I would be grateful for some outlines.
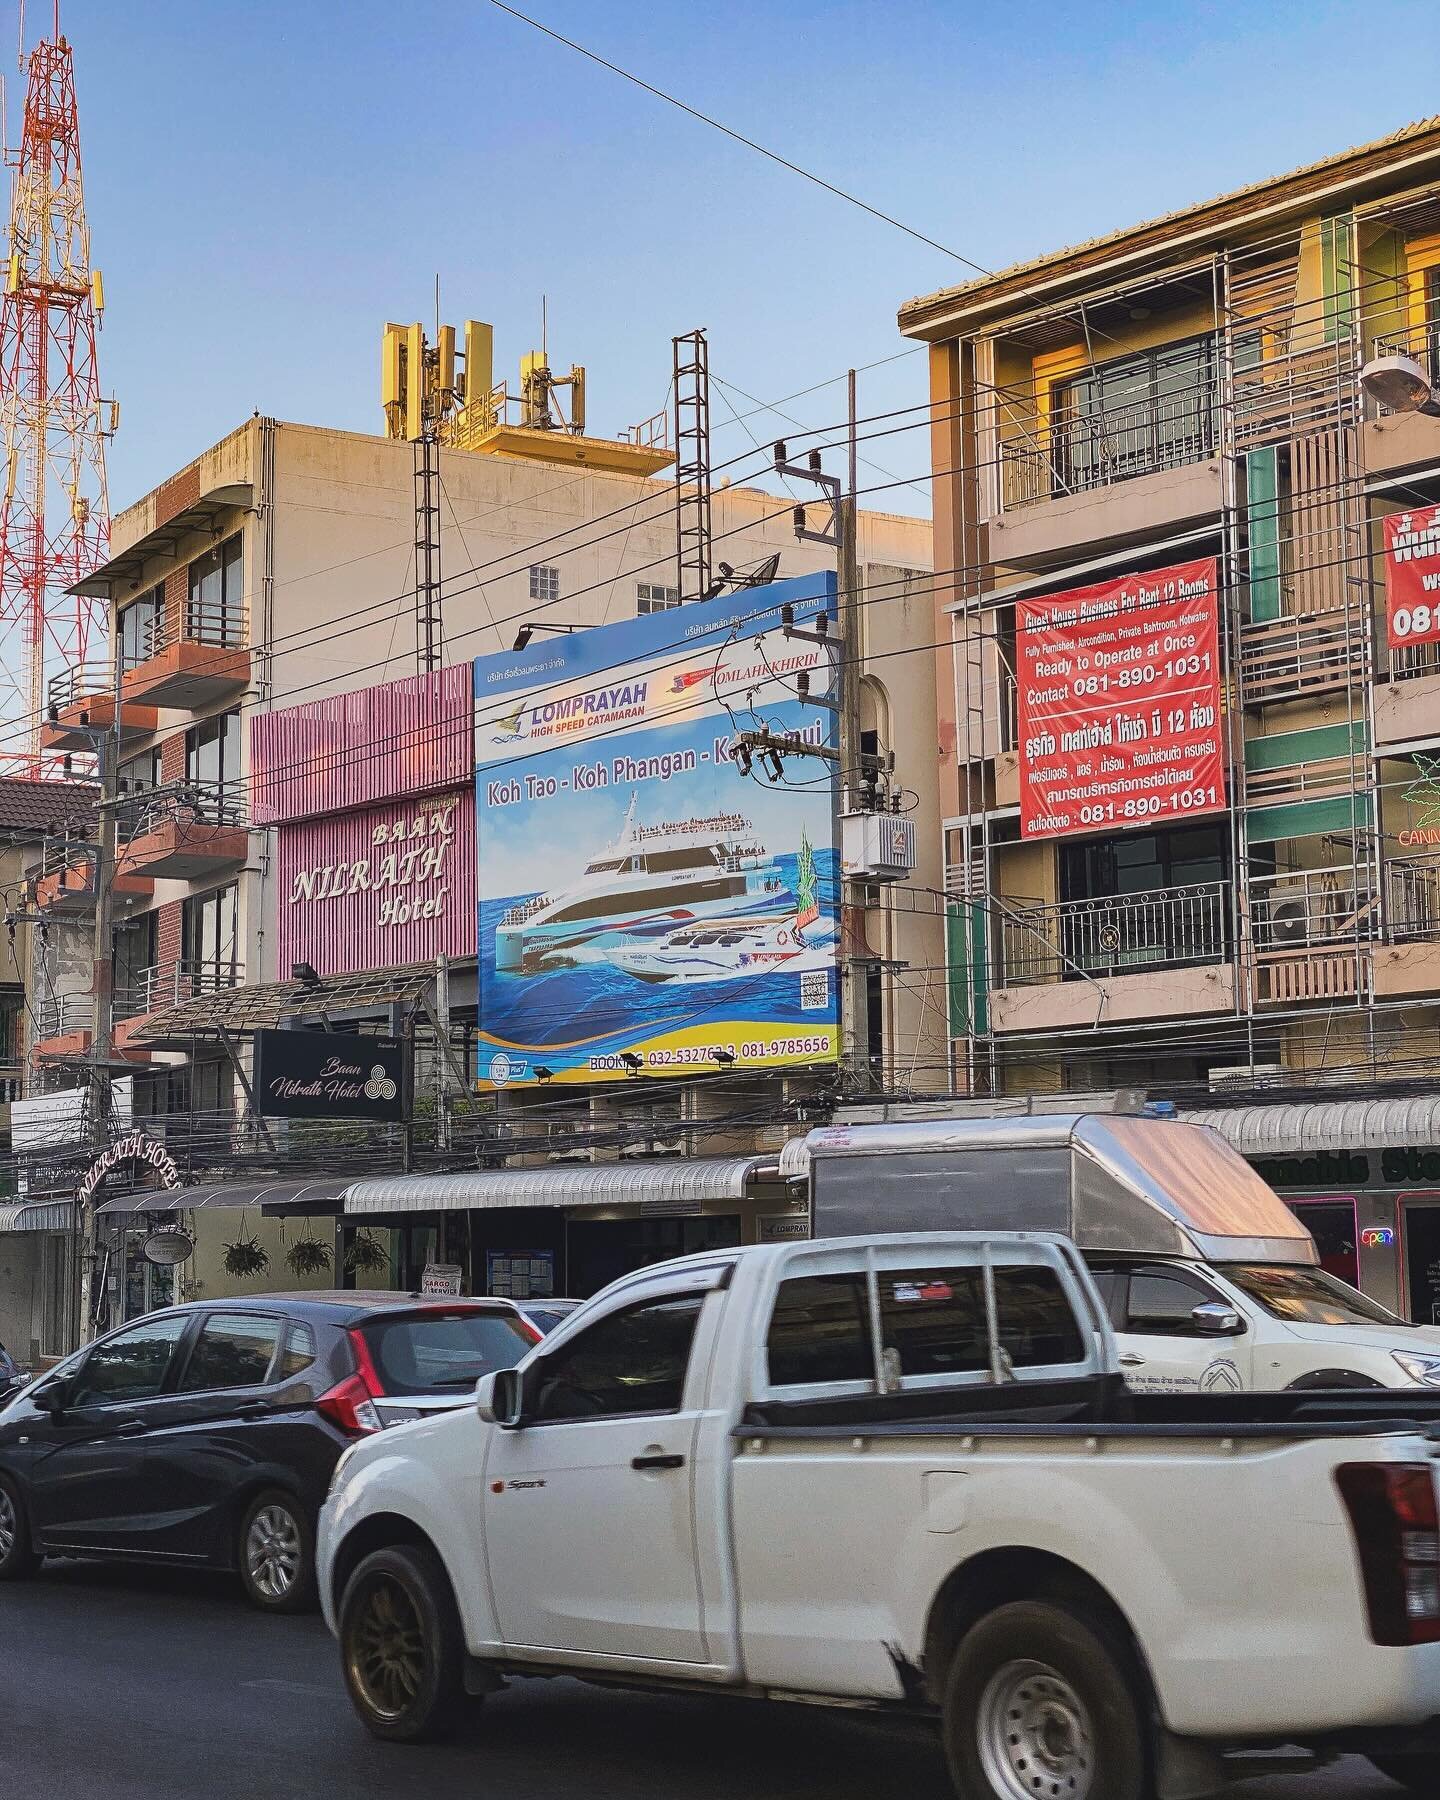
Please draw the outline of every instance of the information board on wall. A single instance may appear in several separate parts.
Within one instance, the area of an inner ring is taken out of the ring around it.
[[[1387,635],[1391,649],[1440,641],[1440,505],[1387,515],[1384,520]]]
[[[518,1300],[554,1297],[555,1254],[547,1250],[492,1250],[487,1253],[487,1290],[492,1296],[512,1298]]]
[[[1209,558],[1016,603],[1021,835],[1026,840],[1172,823],[1225,808],[1216,559]]]

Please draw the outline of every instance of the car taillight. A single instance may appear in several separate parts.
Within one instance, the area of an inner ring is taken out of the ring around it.
[[[356,1362],[357,1378],[361,1381],[372,1398],[384,1397],[387,1391],[375,1365],[369,1344],[361,1330],[352,1328],[347,1333]]]
[[[373,1396],[360,1375],[351,1375],[318,1397],[315,1403],[317,1409],[345,1434],[358,1437],[382,1430],[383,1423],[373,1403]]]
[[[1381,1645],[1404,1646],[1440,1641],[1440,1524],[1431,1465],[1376,1463],[1343,1464],[1335,1476],[1350,1518],[1364,1582],[1372,1640]]]

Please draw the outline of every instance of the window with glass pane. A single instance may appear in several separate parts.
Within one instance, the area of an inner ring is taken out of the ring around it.
[[[293,1322],[289,1327],[284,1355],[278,1372],[281,1378],[288,1379],[302,1372],[314,1362],[316,1354],[316,1345],[312,1327],[302,1322]]]
[[[157,961],[157,914],[151,912],[127,919],[115,926],[112,934],[113,954],[113,980],[116,1003],[130,1016],[150,1009],[150,973]]]
[[[215,549],[196,559],[189,566],[186,635],[193,640],[229,644],[241,641],[243,616],[243,556],[242,535],[237,533]]]
[[[1085,1342],[1071,1303],[1056,1271],[1046,1267],[1015,1266],[995,1270],[997,1329],[1001,1351],[1015,1369],[1082,1362],[1086,1354]]]
[[[79,1372],[69,1401],[72,1407],[146,1399],[160,1392],[175,1350],[189,1320],[182,1314],[148,1320],[120,1332],[93,1348]]]
[[[1103,364],[1070,381],[1056,385],[1052,399],[1052,437],[1058,491],[1081,489],[1195,461],[1209,453],[1214,437],[1213,346],[1208,336]]]
[[[192,1349],[180,1385],[182,1391],[204,1391],[263,1385],[278,1347],[282,1323],[277,1319],[240,1313],[216,1314],[208,1317]]]
[[[1201,1336],[1191,1316],[1196,1306],[1218,1298],[1213,1291],[1197,1280],[1171,1274],[1137,1270],[1131,1274],[1127,1320],[1129,1331],[1149,1335],[1178,1336]]]
[[[237,922],[238,906],[238,887],[233,883],[207,894],[192,897],[184,901],[182,915],[182,956],[188,969],[217,976],[235,970],[238,960]]]
[[[529,594],[531,599],[547,602],[558,600],[560,596],[560,573],[557,567],[546,565],[531,565],[529,569]]]
[[[156,646],[154,640],[157,623],[163,616],[163,585],[159,585],[120,609],[116,618],[117,649],[121,659],[122,671],[132,668],[155,654]]]
[[[642,616],[678,607],[681,603],[679,588],[650,582],[637,582],[637,615]]]
[[[118,770],[119,787],[121,794],[147,792],[159,785],[160,777],[160,753],[158,748],[153,748],[120,764]]]
[[[189,782],[207,788],[220,788],[238,782],[240,775],[240,719],[238,711],[229,711],[212,717],[192,728],[186,733],[186,775]]]
[[[769,1378],[772,1386],[874,1379],[874,1362],[870,1342],[864,1280],[856,1274],[839,1274],[789,1279],[780,1283],[767,1338]]]
[[[594,1418],[672,1413],[680,1409],[691,1347],[704,1295],[687,1296],[642,1302],[600,1320],[535,1366],[531,1374],[535,1420],[550,1423]]]
[[[985,1302],[980,1271],[974,1268],[917,1269],[883,1271],[879,1277],[882,1338],[885,1349],[898,1355],[901,1377],[984,1372],[990,1368]]]

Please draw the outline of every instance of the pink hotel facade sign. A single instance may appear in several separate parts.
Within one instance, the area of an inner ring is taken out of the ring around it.
[[[470,665],[458,667],[257,717],[250,725],[252,800],[256,822],[275,824],[276,974],[284,976],[294,962],[307,961],[321,974],[351,972],[430,960],[441,954],[464,958],[476,952],[476,865]]]

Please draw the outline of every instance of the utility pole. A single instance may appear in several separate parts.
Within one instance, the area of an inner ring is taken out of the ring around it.
[[[92,1018],[88,1103],[91,1144],[97,1158],[108,1145],[112,1110],[111,1067],[113,1056],[114,988],[113,903],[117,837],[118,773],[122,710],[123,659],[117,633],[112,666],[114,703],[112,728],[94,732],[100,789],[95,878],[95,917],[92,959]],[[94,1285],[100,1257],[94,1198],[77,1221],[80,1245],[80,1343],[88,1342],[94,1333],[96,1306]]]
[[[863,790],[861,706],[861,608],[858,571],[857,460],[857,403],[856,370],[847,371],[847,467],[845,488],[836,511],[838,606],[838,623],[842,646],[842,664],[839,696],[840,808],[842,815],[859,810],[855,795]],[[849,1055],[853,1079],[859,1088],[871,1086],[871,1053],[868,996],[870,960],[865,932],[865,897],[863,884],[841,876],[840,939],[843,956],[841,986],[841,1043]]]

